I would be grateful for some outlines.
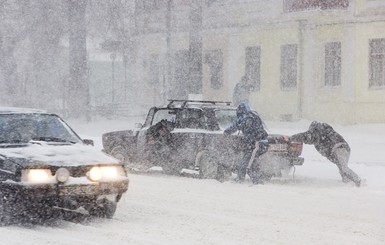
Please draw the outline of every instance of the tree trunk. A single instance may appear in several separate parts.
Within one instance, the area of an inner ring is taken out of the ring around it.
[[[21,91],[20,82],[18,78],[17,68],[17,64],[14,55],[15,42],[11,41],[7,41],[0,37],[1,41],[0,42],[0,71],[1,71],[5,86],[5,91],[3,101],[6,105],[11,106],[20,106],[20,102],[21,100],[20,95]]]
[[[88,111],[89,107],[89,90],[87,76],[87,60],[86,37],[86,23],[85,19],[87,0],[68,0],[69,14],[69,63],[70,75],[68,92],[69,98],[67,98],[68,103],[69,115],[76,118],[85,115],[88,117],[89,113]]]
[[[188,88],[189,94],[201,94],[202,92],[202,34],[201,36],[202,28],[202,4],[203,4],[202,0],[194,0],[191,2],[190,19],[190,31],[189,54],[189,77],[190,81],[188,84]]]
[[[6,21],[5,14],[4,10],[5,0],[0,0],[0,17],[2,21],[0,28],[0,80],[2,76],[4,85],[3,90],[1,95],[2,97],[3,104],[10,106],[16,106],[20,104],[20,84],[17,71],[17,64],[16,60],[14,56],[14,52],[17,41],[15,37],[14,33],[8,33],[7,29],[9,28],[10,24]]]

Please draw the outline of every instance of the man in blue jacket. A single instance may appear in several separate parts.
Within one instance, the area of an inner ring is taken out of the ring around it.
[[[241,182],[244,181],[247,172],[250,177],[254,185],[262,182],[259,178],[259,173],[257,172],[258,166],[253,166],[254,160],[267,151],[268,147],[267,133],[263,126],[263,123],[261,119],[256,113],[252,112],[249,106],[246,102],[241,102],[237,108],[237,118],[229,127],[225,129],[224,134],[229,135],[239,130],[242,132],[245,145],[245,147],[243,150],[243,157],[239,166],[238,173],[237,181]]]

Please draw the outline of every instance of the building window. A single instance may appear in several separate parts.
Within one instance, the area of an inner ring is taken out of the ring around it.
[[[254,46],[252,47],[247,47],[245,51],[245,75],[250,79],[252,86],[252,90],[255,91],[259,91],[260,89],[260,62],[261,50],[259,46]]]
[[[149,74],[149,84],[153,85],[157,85],[159,82],[159,55],[157,54],[154,54],[150,55],[148,70]]]
[[[349,0],[297,0],[284,0],[283,9],[284,7],[284,12],[297,12],[301,11],[319,9],[323,10],[334,9],[347,9],[349,6]]]
[[[372,39],[369,46],[370,50],[369,65],[370,66],[369,85],[370,88],[380,88],[378,87],[384,88],[385,86],[385,39]]]
[[[341,43],[339,42],[329,42],[331,43],[326,43],[325,48],[325,82],[324,86],[340,86],[341,84]]]
[[[221,50],[211,50],[206,52],[205,59],[205,63],[207,63],[209,67],[210,73],[210,84],[212,89],[219,89],[222,87],[223,81],[223,55]]]
[[[281,69],[280,67],[281,75],[281,87],[283,90],[292,89],[296,88],[297,82],[297,45],[295,44],[291,44],[289,45],[282,45],[281,48]]]

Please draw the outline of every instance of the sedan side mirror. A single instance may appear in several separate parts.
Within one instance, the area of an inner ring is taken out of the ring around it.
[[[91,145],[94,146],[94,141],[90,139],[83,139],[83,143],[87,145]]]

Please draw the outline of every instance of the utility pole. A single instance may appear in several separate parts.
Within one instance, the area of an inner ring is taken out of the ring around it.
[[[126,30],[126,22],[128,18],[127,17],[128,10],[127,5],[127,0],[124,0],[123,11],[122,31],[123,35],[123,39],[122,52],[124,68],[124,102],[127,103],[128,83],[127,71],[128,57],[128,42],[127,33],[130,29],[130,25]]]
[[[111,89],[112,93],[111,98],[112,96],[112,101],[113,107],[115,104],[115,67],[116,53],[114,52],[112,52],[110,56],[111,62]]]
[[[189,94],[202,94],[202,33],[202,10],[203,0],[191,0],[190,11],[190,27],[189,58],[189,77],[190,83],[189,81],[188,88]]]
[[[70,77],[68,89],[69,89],[68,93],[70,98],[68,101],[71,116],[77,117],[88,114],[89,100],[89,89],[87,81],[87,60],[86,37],[86,24],[85,17],[87,2],[87,0],[67,0],[68,6],[69,22],[70,26],[69,45],[69,70]]]
[[[170,96],[169,85],[172,84],[171,79],[172,81],[171,64],[171,20],[172,10],[173,0],[167,0],[166,15],[166,77],[163,82],[163,89],[162,87],[163,93],[163,102],[166,103],[169,96]]]
[[[304,53],[305,43],[304,34],[306,26],[306,21],[299,21],[298,24],[298,30],[299,50],[298,56],[299,58],[299,67],[298,72],[299,76],[298,81],[298,95],[297,110],[297,114],[298,118],[302,118],[303,116],[303,106],[304,86],[304,80],[303,82],[304,74],[304,57],[305,51]]]

